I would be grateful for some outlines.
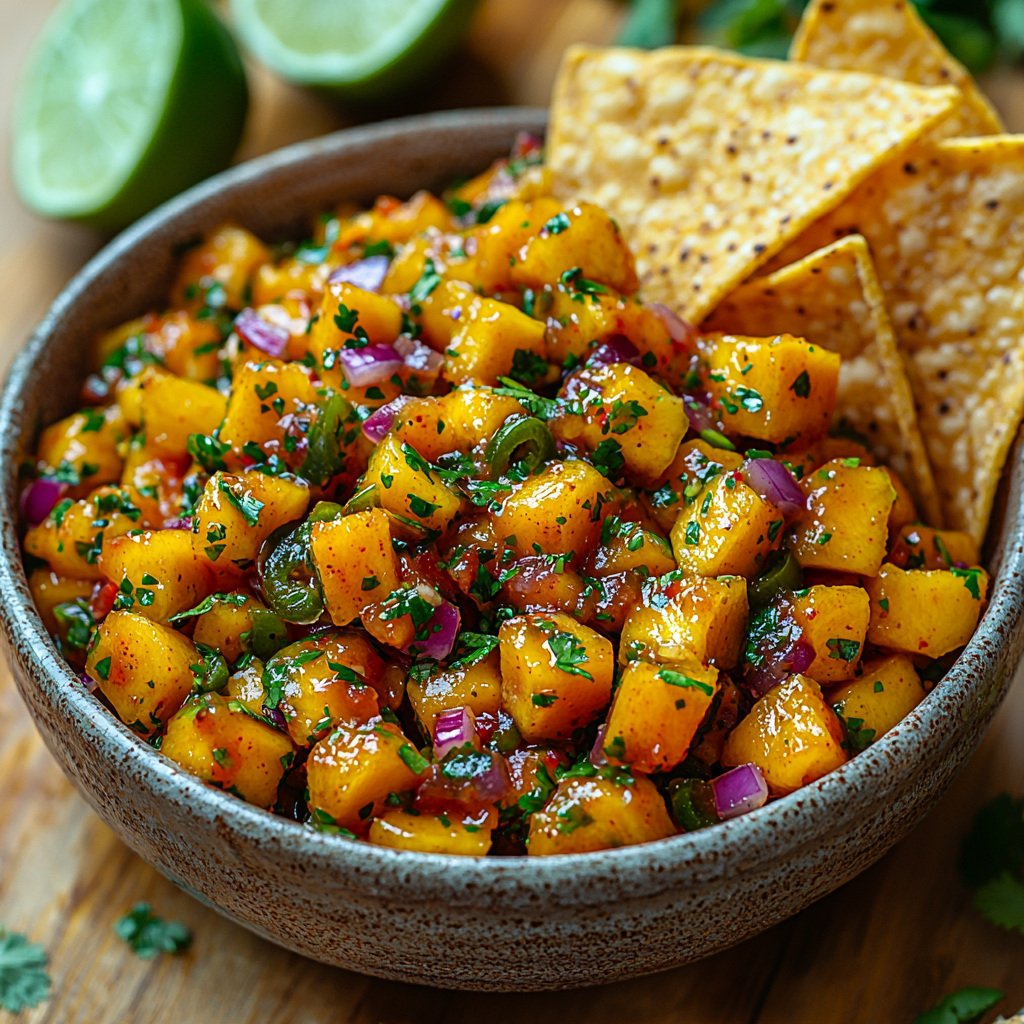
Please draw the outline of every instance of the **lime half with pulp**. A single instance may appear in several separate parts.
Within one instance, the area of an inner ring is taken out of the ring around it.
[[[478,0],[303,0],[230,0],[234,26],[243,41],[263,63],[290,81],[329,90],[346,99],[369,102],[389,99],[428,74],[459,41],[467,26]]]
[[[203,0],[65,0],[47,23],[22,74],[15,105],[12,170],[19,195],[29,207],[46,216],[77,220],[105,230],[117,230],[177,193],[228,165],[240,138],[248,103],[245,75],[234,41]]]

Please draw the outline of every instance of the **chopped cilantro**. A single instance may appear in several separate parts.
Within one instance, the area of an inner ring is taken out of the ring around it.
[[[554,666],[565,673],[584,677],[593,681],[591,674],[578,666],[588,660],[586,649],[572,633],[560,632],[544,641],[546,645],[554,657]]]
[[[857,658],[860,650],[860,642],[851,640],[838,638],[832,638],[827,640],[827,646],[830,652],[829,657],[833,659],[843,660],[850,663],[854,662]]]
[[[790,386],[789,390],[791,390],[799,397],[805,399],[809,397],[811,388],[809,376],[805,369],[797,377]]]
[[[47,965],[47,955],[41,945],[29,943],[24,935],[0,929],[0,1007],[12,1014],[18,1014],[23,1009],[31,1009],[48,997],[52,980],[45,969]]]
[[[166,921],[152,913],[150,903],[140,903],[135,905],[131,912],[119,920],[114,927],[116,934],[126,942],[141,959],[150,959],[162,952],[177,954],[188,948],[192,940],[192,935],[188,928],[178,922]]]

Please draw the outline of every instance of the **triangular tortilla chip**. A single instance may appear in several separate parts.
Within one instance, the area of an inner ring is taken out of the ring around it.
[[[998,115],[964,66],[952,56],[910,3],[903,0],[813,0],[805,10],[789,52],[790,60],[807,62],[827,69],[868,72],[929,86],[949,84],[957,86],[963,94],[963,100],[957,109],[930,133],[930,138],[989,135],[1005,131]]]
[[[556,88],[547,147],[556,196],[567,201],[592,200],[616,218],[636,257],[645,297],[665,304],[696,324],[730,292],[806,226],[837,205],[856,185],[951,111],[961,96],[954,87],[928,88],[868,75],[823,71],[803,65],[746,58],[707,48],[668,47],[653,51],[575,46],[566,51]]]
[[[913,397],[868,248],[862,236],[851,235],[767,277],[755,278],[728,296],[701,328],[713,332],[768,335],[787,332],[842,355],[834,426],[851,428],[865,436],[879,461],[892,467],[909,487],[920,512],[929,523],[940,524],[942,513],[932,472],[919,431]]]
[[[918,407],[920,429],[935,472],[947,526],[968,530],[979,543],[983,539],[1002,467],[1024,411],[1024,136],[1001,136],[920,144],[865,182],[844,204],[806,232],[777,259],[795,260],[847,234],[860,233],[868,241],[900,346],[907,354],[910,380]]]

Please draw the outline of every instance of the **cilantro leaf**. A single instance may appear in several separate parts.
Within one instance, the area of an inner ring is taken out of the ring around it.
[[[516,349],[514,353],[510,373],[511,377],[526,384],[535,384],[543,379],[548,371],[548,364],[542,357],[527,349]]]
[[[33,1008],[48,997],[51,984],[51,980],[45,969],[47,962],[47,955],[41,945],[29,943],[24,935],[7,932],[0,927],[0,1007],[15,1015],[25,1008]]]
[[[349,334],[353,333],[359,314],[358,310],[349,309],[345,304],[339,302],[338,311],[334,317],[334,321],[339,330]]]
[[[247,492],[239,493],[222,478],[219,482],[219,490],[227,497],[229,501],[241,514],[248,527],[256,527],[259,523],[260,513],[264,507],[265,503],[257,499]]]
[[[426,258],[424,268],[421,276],[414,285],[409,294],[410,301],[414,304],[422,303],[443,280],[437,272],[432,258]]]
[[[1002,928],[1024,932],[1024,883],[1009,872],[1004,870],[1001,875],[985,883],[977,892],[975,896],[974,905],[989,922]]]
[[[487,634],[468,632],[463,632],[459,638],[459,657],[449,663],[448,668],[455,668],[476,663],[489,655],[498,645],[499,641],[497,636]]]
[[[981,596],[979,582],[981,570],[977,568],[962,569],[954,568],[951,571],[953,575],[964,580],[964,585],[971,595],[973,599],[980,600]]]
[[[559,413],[561,406],[557,400],[544,398],[510,377],[499,377],[499,382],[504,386],[494,389],[493,394],[514,398],[534,416],[547,421]]]
[[[988,1010],[1004,998],[1004,994],[997,990],[979,987],[965,987],[947,996],[933,1008],[915,1018],[915,1024],[977,1024]]]
[[[192,936],[188,928],[178,922],[166,921],[152,913],[150,903],[139,903],[125,916],[115,924],[114,930],[135,952],[141,959],[150,959],[162,951],[174,954],[184,951],[191,944]]]
[[[789,389],[793,391],[796,396],[805,399],[809,397],[811,388],[809,376],[805,369],[797,377],[790,386]]]
[[[624,465],[624,459],[619,442],[607,437],[599,443],[592,456],[592,465],[605,476],[612,480],[619,475]]]
[[[578,666],[588,660],[586,649],[572,633],[560,632],[549,638],[545,643],[555,658],[554,666],[567,674],[582,676],[593,681],[592,675]]]
[[[860,650],[860,643],[856,641],[838,638],[833,638],[828,640],[826,645],[830,651],[829,657],[833,659],[843,660],[851,663],[856,660]]]
[[[192,608],[169,617],[168,622],[174,622],[194,616],[198,616],[210,611],[216,604],[224,604],[234,607],[242,607],[248,599],[245,594],[235,593],[224,593],[220,592],[209,595],[198,605]]]
[[[680,672],[666,668],[661,668],[658,673],[658,677],[664,682],[670,685],[686,688],[693,688],[701,690],[706,696],[713,696],[715,691],[713,686],[703,682],[691,678]]]

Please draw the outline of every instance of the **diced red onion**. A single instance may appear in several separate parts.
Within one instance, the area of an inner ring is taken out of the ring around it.
[[[393,346],[403,359],[406,366],[415,370],[430,374],[437,373],[444,364],[444,357],[428,346],[417,340],[404,335],[398,338]]]
[[[714,414],[709,407],[700,402],[692,396],[687,396],[684,405],[690,428],[697,433],[706,430],[718,430],[718,421]]]
[[[80,680],[90,693],[95,693],[98,688],[98,682],[90,677],[88,674],[83,672],[79,677]]]
[[[41,478],[32,482],[22,493],[20,497],[20,509],[27,523],[31,526],[37,526],[44,521],[68,488],[67,483],[61,482],[48,478]]]
[[[774,654],[768,653],[766,662],[755,669],[746,676],[746,682],[757,698],[762,697],[791,674],[800,674],[805,673],[815,659],[816,653],[812,645],[806,640],[801,638],[790,642],[781,650]]]
[[[606,766],[608,761],[603,749],[607,726],[606,722],[599,727],[594,743],[589,756],[589,761],[594,767],[599,768]]]
[[[488,803],[493,803],[503,798],[511,788],[511,781],[506,762],[500,754],[491,753],[491,767],[473,778],[473,783],[478,798]]]
[[[402,395],[375,410],[362,424],[363,435],[374,444],[379,444],[393,427],[395,417],[402,407],[412,400],[412,396]]]
[[[436,607],[433,615],[424,628],[427,634],[426,639],[414,641],[409,647],[408,652],[440,661],[448,656],[453,648],[459,633],[461,618],[458,608],[446,600],[442,600]]]
[[[192,526],[192,516],[186,516],[164,521],[164,529],[177,530],[191,530]]]
[[[587,366],[597,367],[619,363],[627,363],[637,367],[641,366],[641,356],[639,351],[633,343],[624,335],[616,334],[597,347],[587,360]]]
[[[683,320],[674,312],[666,306],[657,302],[650,302],[643,306],[663,322],[672,340],[677,346],[689,348],[698,335],[698,331],[694,326]]]
[[[277,707],[271,709],[263,706],[263,715],[276,725],[279,729],[286,729],[287,722],[282,711]]]
[[[754,764],[743,764],[711,780],[711,785],[719,818],[725,820],[737,817],[762,806],[767,802],[768,788],[760,768]]]
[[[363,290],[375,293],[379,291],[388,271],[390,262],[389,258],[384,255],[377,255],[364,258],[336,269],[329,277],[329,285],[341,282],[348,283]]]
[[[237,316],[234,323],[234,331],[243,340],[274,358],[280,358],[287,349],[291,334],[284,327],[265,321],[252,307],[246,307]]]
[[[372,344],[359,348],[340,348],[339,357],[346,377],[352,386],[363,387],[383,382],[400,370],[404,365],[401,357],[392,345]]]
[[[803,674],[811,665],[815,661],[816,653],[813,647],[808,641],[802,639],[797,642],[786,655],[791,673],[796,674]]]
[[[748,485],[763,498],[775,504],[787,519],[791,518],[799,511],[806,509],[806,499],[791,472],[779,462],[773,459],[751,459],[745,463],[743,472]]]
[[[437,760],[441,761],[447,753],[454,749],[458,749],[468,744],[474,747],[479,747],[479,741],[472,712],[467,706],[441,711],[436,720],[434,738],[434,753]]]

